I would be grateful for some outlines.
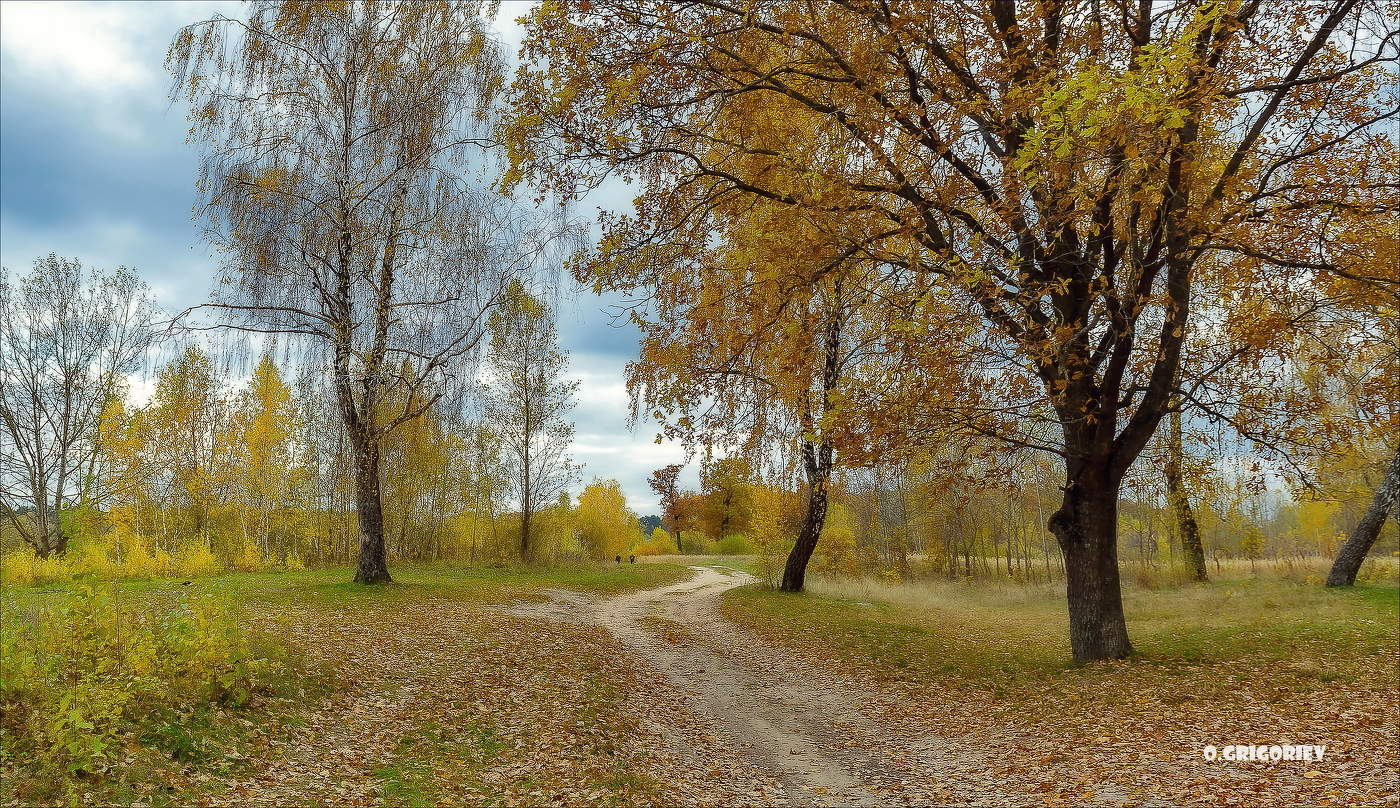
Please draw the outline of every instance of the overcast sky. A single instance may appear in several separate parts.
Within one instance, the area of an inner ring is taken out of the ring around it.
[[[214,263],[191,216],[197,154],[184,140],[187,127],[184,107],[168,103],[169,79],[162,66],[167,46],[178,27],[218,13],[241,14],[241,4],[225,2],[64,2],[7,0],[0,4],[0,261],[13,272],[25,272],[35,258],[54,252],[104,269],[123,264],[137,269],[152,287],[162,308],[173,312],[209,299]],[[684,458],[679,445],[653,443],[657,427],[648,422],[629,432],[622,368],[636,354],[636,331],[614,326],[601,299],[572,289],[560,302],[560,334],[580,386],[574,457],[585,464],[585,475],[618,478],[632,507],[641,514],[656,513],[656,500],[644,481],[652,469]],[[507,0],[497,27],[513,52],[521,34],[513,21],[529,4]],[[625,204],[622,194],[586,199],[580,210]],[[683,481],[695,485],[695,470],[689,467]]]

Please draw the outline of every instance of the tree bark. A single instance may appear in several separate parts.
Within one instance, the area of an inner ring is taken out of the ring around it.
[[[1387,517],[1394,512],[1400,496],[1400,448],[1397,448],[1385,476],[1377,489],[1369,507],[1346,541],[1339,550],[1326,582],[1327,587],[1352,586],[1367,555],[1377,539]]]
[[[1085,468],[1069,476],[1062,505],[1049,521],[1049,528],[1056,537],[1064,555],[1071,644],[1074,661],[1081,663],[1099,660],[1124,658],[1132,654],[1123,611],[1117,553],[1117,485],[1112,483],[1101,465],[1088,463]]]
[[[1168,438],[1168,453],[1164,470],[1167,486],[1167,497],[1176,518],[1181,547],[1188,563],[1191,567],[1194,580],[1207,583],[1208,576],[1201,533],[1183,480],[1182,469],[1183,453],[1181,427],[1181,415],[1179,410],[1172,412]]]
[[[528,564],[531,560],[531,525],[533,512],[532,505],[533,493],[531,485],[529,441],[531,436],[529,425],[529,417],[527,413],[523,456],[521,516],[520,531],[520,558],[522,563]],[[527,399],[526,405],[527,409],[529,404]]]
[[[530,542],[531,519],[532,515],[529,509],[525,508],[522,512],[520,535],[520,555],[522,563],[529,563],[531,559]]]
[[[383,583],[392,581],[388,571],[384,535],[383,513],[379,477],[379,460],[377,447],[367,446],[356,450],[361,456],[356,465],[356,490],[357,512],[360,536],[360,545],[355,582],[366,584]]]
[[[804,437],[801,450],[803,465],[808,484],[808,499],[806,512],[798,538],[786,562],[780,590],[787,592],[802,592],[805,585],[805,572],[823,529],[828,503],[827,489],[834,458],[833,447],[825,443],[818,446]],[[831,407],[830,395],[840,381],[841,373],[840,354],[841,334],[844,321],[844,311],[840,302],[841,286],[839,276],[834,289],[837,304],[835,310],[828,319],[823,334],[823,347],[824,359],[821,378],[820,414],[824,416]],[[804,432],[809,435],[815,432],[810,412],[804,414]]]
[[[804,462],[811,456],[812,462],[808,463],[809,488],[806,512],[797,540],[787,559],[780,587],[782,592],[802,592],[805,585],[805,573],[823,528],[828,504],[827,487],[828,469],[823,470],[815,459],[816,451],[808,444],[804,444]]]

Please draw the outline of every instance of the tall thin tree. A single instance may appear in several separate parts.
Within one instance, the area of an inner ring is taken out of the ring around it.
[[[508,288],[505,304],[492,313],[485,397],[485,418],[504,446],[504,458],[520,508],[519,552],[522,562],[536,561],[538,542],[534,530],[534,516],[561,495],[578,477],[579,470],[567,454],[575,429],[567,414],[574,406],[578,381],[566,378],[567,358],[560,348],[552,309],[517,281]]]
[[[226,316],[213,327],[296,338],[326,370],[353,457],[360,542],[356,582],[388,582],[380,483],[381,442],[390,430],[462,395],[489,310],[498,302],[509,277],[528,271],[548,240],[504,198],[469,180],[466,161],[486,147],[505,64],[481,3],[307,2],[255,2],[247,20],[217,16],[179,31],[166,61],[175,78],[171,96],[189,100],[193,137],[206,147],[198,185],[212,236],[228,258],[215,301],[204,306]]]

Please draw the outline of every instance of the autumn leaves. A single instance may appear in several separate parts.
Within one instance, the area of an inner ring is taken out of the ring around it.
[[[1122,611],[1117,562],[1117,503],[1123,478],[1173,409],[1241,430],[1258,410],[1242,403],[1278,384],[1253,359],[1304,326],[1315,302],[1276,294],[1280,277],[1304,289],[1374,265],[1374,252],[1344,231],[1374,231],[1398,202],[1384,166],[1396,166],[1394,144],[1380,135],[1395,110],[1378,86],[1397,45],[1381,3],[1341,0],[1296,9],[1255,2],[1125,5],[1112,16],[1090,3],[825,4],[703,1],[687,5],[629,2],[547,3],[530,14],[508,139],[514,182],[569,196],[619,176],[641,187],[632,214],[603,217],[604,238],[573,265],[579,279],[647,299],[642,356],[630,379],[638,402],[670,416],[666,428],[693,443],[784,450],[803,474],[810,509],[804,535],[819,535],[825,488],[835,466],[893,463],[966,433],[1057,454],[1064,470],[1063,501],[1048,522],[1065,556],[1072,644],[1077,661],[1122,657],[1131,651]],[[1271,312],[1220,339],[1221,300],[1249,300]],[[810,541],[799,540],[788,569],[801,566]]]

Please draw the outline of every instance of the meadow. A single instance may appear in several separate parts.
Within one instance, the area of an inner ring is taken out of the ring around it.
[[[669,752],[656,727],[685,724],[643,656],[628,653],[609,632],[569,613],[608,598],[685,581],[693,564],[761,571],[752,557],[668,556],[636,564],[577,564],[551,568],[402,565],[384,587],[352,585],[348,568],[222,574],[190,579],[73,580],[4,588],[0,603],[0,728],[4,735],[0,803],[483,805],[541,801],[613,805],[671,799],[708,775],[690,758]],[[1137,653],[1129,660],[1075,666],[1067,656],[1062,588],[1044,583],[821,577],[796,596],[755,583],[723,592],[718,609],[753,649],[779,653],[848,683],[863,711],[896,731],[937,736],[976,750],[984,769],[1048,805],[1120,797],[1123,804],[1155,798],[1191,802],[1209,787],[1247,804],[1265,804],[1282,795],[1320,804],[1379,804],[1393,796],[1400,634],[1400,597],[1393,562],[1369,561],[1364,582],[1349,590],[1325,589],[1271,569],[1237,565],[1211,583],[1130,582],[1124,595]],[[1200,760],[1203,745],[1235,743],[1325,743],[1326,761],[1222,768]],[[655,617],[646,625],[669,643],[704,643],[683,624]],[[530,605],[563,603],[549,620]]]

